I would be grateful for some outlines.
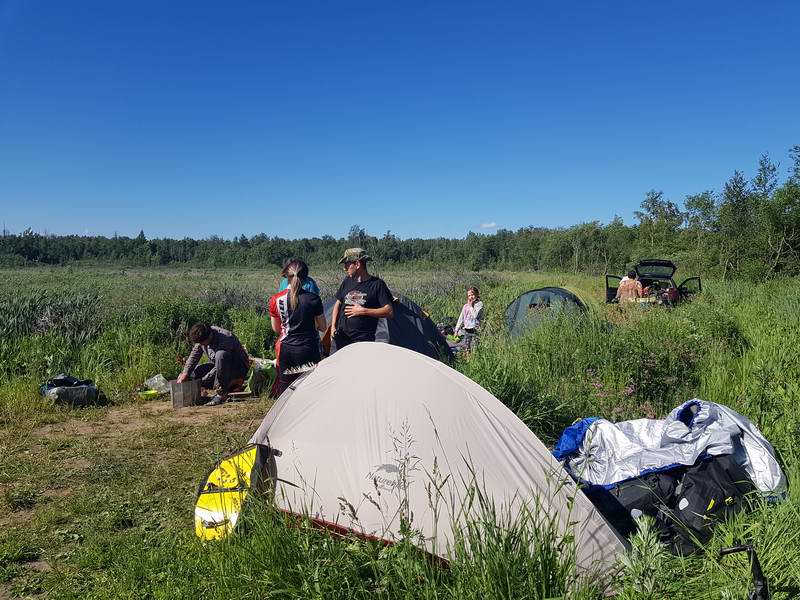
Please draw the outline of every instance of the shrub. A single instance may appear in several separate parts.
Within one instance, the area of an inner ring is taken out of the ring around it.
[[[0,338],[16,338],[38,334],[52,334],[76,341],[86,341],[101,331],[103,324],[101,297],[93,294],[55,295],[41,290],[19,295],[7,294],[0,298]]]
[[[181,298],[171,300],[163,300],[144,306],[136,313],[126,315],[122,320],[126,321],[137,320],[137,327],[143,339],[156,344],[181,342],[187,339],[188,331],[191,326],[198,322],[206,322],[224,327],[230,327],[230,321],[223,306],[200,301]]]
[[[252,309],[240,308],[229,310],[229,317],[232,324],[232,329],[251,356],[262,357],[271,356],[276,338],[276,334],[272,329],[269,317],[261,315]]]

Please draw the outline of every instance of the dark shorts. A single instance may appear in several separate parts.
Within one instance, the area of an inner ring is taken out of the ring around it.
[[[355,338],[343,333],[339,330],[337,330],[336,335],[333,337],[331,347],[331,354],[340,349],[353,343],[365,341],[374,342],[375,340],[375,334],[370,335],[366,334],[359,335],[358,338]]]
[[[312,346],[295,346],[282,344],[280,350],[278,362],[278,375],[274,386],[272,392],[273,397],[277,397],[285,391],[293,381],[300,377],[303,373],[288,375],[284,372],[293,367],[297,367],[311,363],[318,363],[321,359],[319,344]]]

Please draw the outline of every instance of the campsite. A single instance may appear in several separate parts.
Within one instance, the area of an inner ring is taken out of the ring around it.
[[[205,544],[195,536],[194,506],[198,486],[221,458],[246,446],[274,404],[266,395],[224,405],[173,410],[168,396],[153,400],[137,395],[144,381],[158,372],[174,379],[187,350],[186,331],[191,322],[205,320],[221,323],[235,331],[252,355],[269,357],[274,336],[263,314],[265,301],[278,282],[277,270],[264,269],[65,267],[3,270],[0,325],[0,496],[3,506],[0,536],[0,597],[47,598],[434,598],[600,598],[605,584],[582,578],[562,530],[536,512],[521,514],[500,529],[479,516],[470,523],[446,566],[419,549],[415,520],[406,521],[392,545],[328,529],[277,511],[267,503],[253,503],[242,532]],[[549,451],[567,425],[593,415],[615,422],[638,418],[660,418],[694,397],[727,406],[752,420],[772,445],[790,484],[783,502],[762,501],[718,526],[702,553],[673,557],[642,531],[633,538],[633,548],[613,576],[616,593],[625,598],[642,597],[636,586],[648,581],[658,598],[745,598],[754,583],[745,553],[719,558],[719,549],[746,543],[754,545],[774,598],[793,598],[800,592],[800,496],[792,484],[800,474],[800,387],[800,285],[794,280],[753,283],[704,279],[702,295],[669,310],[630,310],[606,304],[602,278],[579,274],[497,271],[424,271],[396,268],[379,271],[394,293],[408,297],[436,322],[458,313],[467,285],[478,285],[487,310],[486,332],[475,351],[452,362],[461,386],[475,386],[498,400],[496,411],[510,411]],[[509,331],[508,310],[522,293],[540,289],[562,288],[581,301],[580,310],[556,311],[519,331]],[[44,376],[63,372],[94,380],[109,405],[76,409],[56,406],[37,393]],[[421,354],[410,357],[396,350],[372,374],[377,391],[384,380],[394,394],[404,382],[391,368],[392,360],[440,364]],[[335,404],[330,406],[329,477],[348,464],[336,451],[354,430],[339,424]],[[395,436],[408,442],[394,466],[422,453],[426,417]],[[341,277],[340,270],[311,267],[323,297],[331,295]],[[443,440],[448,425],[433,415]]]
[[[189,2],[0,0],[0,600],[800,600],[800,76],[800,2],[419,2]]]

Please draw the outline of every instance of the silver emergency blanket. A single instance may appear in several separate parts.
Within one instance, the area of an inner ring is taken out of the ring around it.
[[[745,469],[757,489],[767,498],[777,499],[786,495],[786,480],[771,445],[751,421],[726,406],[703,400],[693,399],[677,407],[664,420],[642,419],[613,423],[600,418],[586,425],[582,441],[576,444],[576,451],[566,457],[565,466],[574,477],[586,483],[607,486],[649,473],[666,470],[673,467],[694,465],[702,456],[733,455],[737,463]]]

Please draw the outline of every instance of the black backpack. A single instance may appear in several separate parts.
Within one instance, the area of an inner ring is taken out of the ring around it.
[[[672,544],[673,551],[679,554],[689,554],[697,550],[697,543],[704,544],[711,538],[713,527],[717,522],[726,520],[749,507],[748,496],[755,488],[744,468],[735,461],[732,455],[722,455],[708,458],[687,469],[682,481],[675,493],[675,503],[672,512],[674,519],[672,526],[675,532]]]
[[[669,523],[670,519],[665,515],[674,504],[675,495],[682,469],[649,474],[619,483],[608,489],[601,486],[592,486],[584,490],[588,497],[620,534],[627,538],[636,531],[635,517],[645,514],[655,518],[656,524],[664,538],[670,537]]]

